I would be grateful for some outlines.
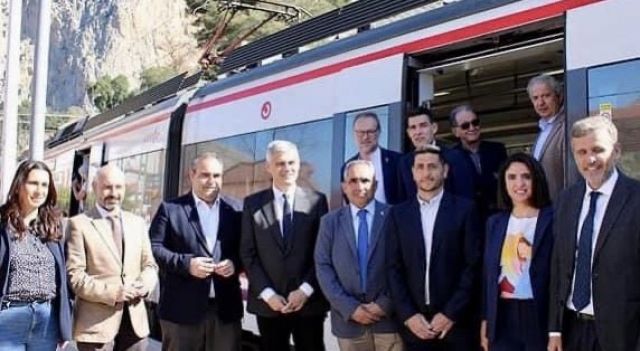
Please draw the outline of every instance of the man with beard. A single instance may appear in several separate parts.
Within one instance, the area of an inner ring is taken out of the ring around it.
[[[398,161],[401,155],[397,152],[385,149],[379,146],[379,138],[381,130],[378,116],[372,112],[364,112],[359,114],[354,118],[353,125],[354,138],[358,148],[358,153],[346,161],[340,171],[340,176],[343,177],[345,165],[349,162],[355,160],[364,160],[371,161],[375,168],[379,185],[376,189],[375,194],[375,199],[383,203],[394,204],[401,203],[404,199],[401,194],[400,186],[397,175]]]
[[[404,326],[401,333],[408,351],[439,350],[465,351],[478,349],[479,343],[472,303],[479,275],[480,243],[480,226],[473,202],[468,199],[455,196],[445,191],[443,185],[449,168],[439,148],[432,145],[416,152],[412,171],[418,192],[416,197],[392,208],[388,215],[386,228],[389,288],[397,317]]]
[[[240,322],[243,312],[242,300],[238,274],[240,269],[239,252],[241,214],[225,199],[220,196],[223,174],[223,164],[215,153],[205,153],[195,158],[191,165],[189,176],[191,184],[191,192],[161,204],[151,224],[150,233],[153,253],[161,269],[162,285],[159,304],[159,315],[162,328],[163,349],[169,351],[194,350],[221,351],[240,351]]]
[[[125,194],[125,177],[121,170],[114,166],[108,165],[98,171],[92,184],[96,199],[96,206],[85,214],[81,214],[70,219],[69,224],[67,270],[70,285],[76,296],[74,315],[73,336],[80,351],[107,350],[146,350],[146,337],[149,333],[147,313],[143,299],[154,287],[157,282],[157,267],[152,254],[146,224],[142,218],[120,208]]]
[[[597,116],[576,121],[571,130],[571,146],[577,168],[583,178],[560,195],[554,207],[556,210],[554,224],[555,243],[552,258],[550,289],[549,351],[581,351],[586,350],[621,351],[640,350],[640,227],[640,183],[628,177],[615,167],[621,156],[617,129],[608,118]]]
[[[313,253],[321,217],[329,211],[326,195],[313,190],[302,188],[296,185],[300,168],[300,158],[296,145],[288,141],[276,140],[267,145],[266,160],[266,169],[273,179],[272,187],[248,196],[244,202],[240,254],[249,279],[248,311],[257,315],[257,322],[264,350],[289,350],[289,341],[292,336],[296,349],[308,351],[324,351],[323,324],[329,305],[319,289],[315,273]]]

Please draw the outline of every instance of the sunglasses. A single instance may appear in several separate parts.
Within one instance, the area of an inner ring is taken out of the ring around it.
[[[463,130],[468,130],[471,126],[478,127],[480,124],[480,120],[476,118],[476,119],[473,120],[468,122],[461,123],[458,127],[462,129]]]

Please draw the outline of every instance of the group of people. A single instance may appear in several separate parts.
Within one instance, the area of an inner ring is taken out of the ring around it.
[[[640,215],[640,184],[615,167],[621,153],[616,127],[605,117],[586,117],[571,126],[569,143],[582,179],[562,192],[564,177],[564,122],[559,85],[550,76],[533,77],[527,90],[540,120],[540,132],[531,154],[517,153],[508,156],[502,144],[481,140],[479,116],[467,105],[453,109],[450,118],[453,133],[461,142],[449,149],[434,139],[438,127],[427,108],[407,113],[407,133],[416,149],[403,156],[378,145],[380,125],[375,113],[361,113],[354,119],[353,130],[359,152],[340,169],[345,204],[329,212],[326,195],[297,185],[301,159],[295,144],[280,139],[268,144],[264,162],[273,186],[246,197],[241,209],[221,194],[224,164],[214,152],[198,155],[189,166],[190,193],[162,203],[147,230],[142,219],[120,208],[124,193],[124,174],[114,166],[101,167],[93,182],[96,206],[68,220],[63,229],[51,173],[43,162],[27,161],[19,166],[6,203],[0,209],[0,350],[52,350],[68,340],[76,340],[79,350],[143,350],[149,330],[144,300],[160,277],[159,315],[163,350],[240,350],[243,308],[239,274],[245,272],[249,280],[247,311],[256,315],[263,351],[288,351],[291,340],[298,351],[324,350],[323,325],[329,310],[332,330],[342,351],[481,350],[619,351],[640,350]],[[72,315],[70,298],[76,299]]]

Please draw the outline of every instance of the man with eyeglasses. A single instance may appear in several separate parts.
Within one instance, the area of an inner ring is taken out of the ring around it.
[[[375,199],[380,202],[390,204],[396,204],[401,202],[405,199],[400,188],[397,171],[398,164],[401,154],[397,152],[386,149],[379,146],[380,124],[378,116],[373,112],[368,111],[357,114],[353,122],[353,128],[354,138],[359,152],[347,160],[340,169],[341,181],[343,176],[345,165],[351,161],[356,160],[367,160],[373,163],[378,180],[378,186],[375,193]]]
[[[451,149],[448,154],[451,167],[450,191],[457,195],[475,200],[482,220],[486,219],[496,208],[497,177],[500,167],[507,157],[506,148],[502,143],[481,140],[480,119],[469,105],[462,105],[453,109],[450,115],[450,122],[453,134],[459,139],[459,143]]]

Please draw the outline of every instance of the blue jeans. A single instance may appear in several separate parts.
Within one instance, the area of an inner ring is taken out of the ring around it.
[[[57,346],[59,335],[58,319],[55,309],[50,302],[35,302],[27,304],[20,304],[5,306],[0,311],[0,350],[5,351],[55,351]]]

